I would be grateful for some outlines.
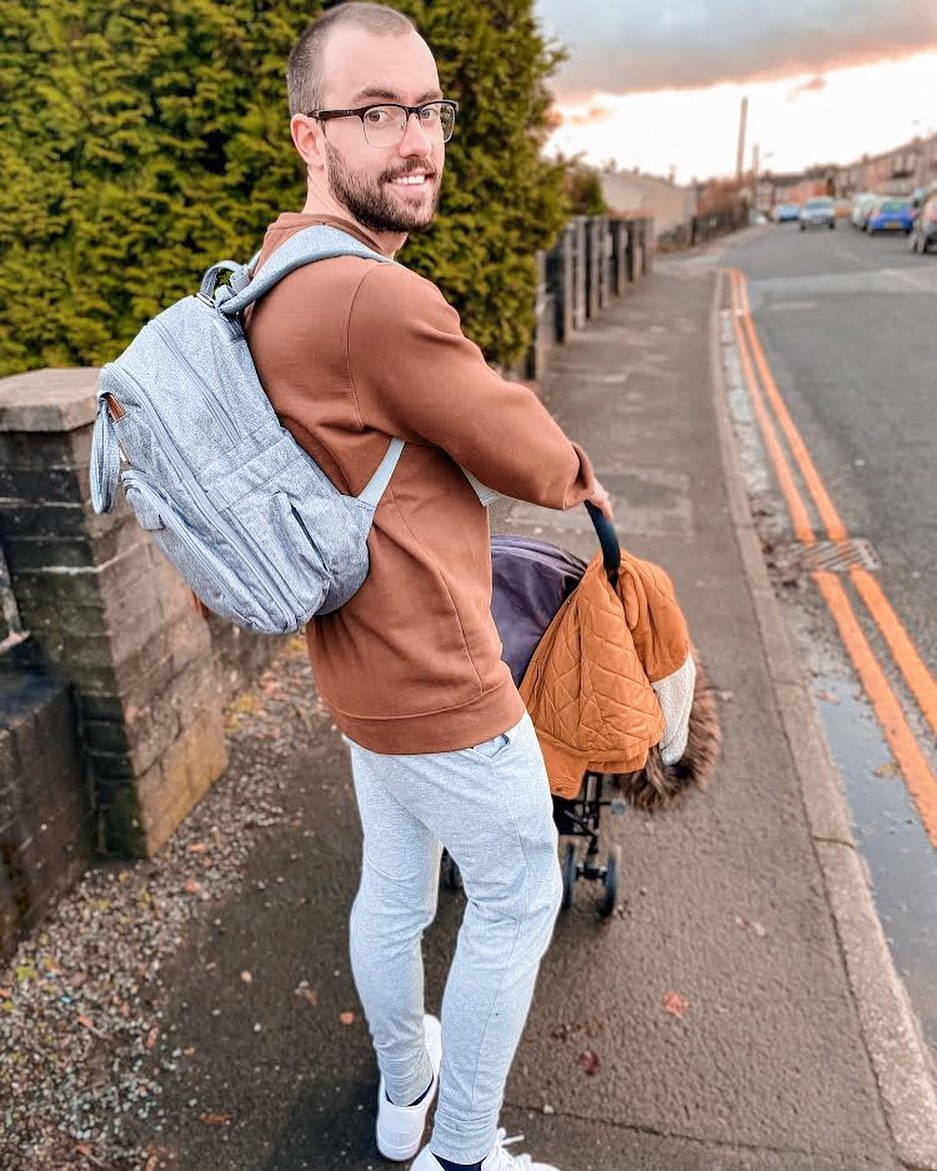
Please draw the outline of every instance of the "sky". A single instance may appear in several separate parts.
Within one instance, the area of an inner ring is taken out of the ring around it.
[[[569,57],[551,83],[561,124],[552,136],[548,148],[569,154],[584,153],[587,161],[667,175],[672,169],[678,182],[735,172],[741,97],[749,97],[746,166],[750,166],[752,144],[760,145],[761,170],[790,171],[817,163],[846,163],[937,131],[937,0],[786,0],[773,5],[751,0],[537,0],[537,14],[548,37],[566,46]]]

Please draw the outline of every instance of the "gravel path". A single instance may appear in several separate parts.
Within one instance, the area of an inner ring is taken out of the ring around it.
[[[105,1168],[109,1171],[156,1171],[167,1164],[160,1146],[138,1147],[127,1135],[129,1119],[152,1120],[152,1130],[159,1132],[161,1086],[152,1061],[161,1031],[161,966],[184,942],[192,919],[210,917],[213,905],[239,885],[258,830],[293,821],[276,764],[296,749],[297,740],[328,735],[330,721],[317,698],[303,638],[296,638],[251,690],[236,698],[225,715],[231,763],[226,772],[154,860],[106,865],[88,871],[50,917],[0,970],[0,1171],[62,1171],[66,1168]],[[184,1051],[169,1049],[158,1065],[159,1072],[171,1073]]]

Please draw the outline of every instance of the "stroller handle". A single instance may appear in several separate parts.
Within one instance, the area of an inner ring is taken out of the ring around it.
[[[585,507],[595,528],[603,554],[604,567],[610,583],[615,589],[621,562],[621,553],[619,541],[614,525],[596,506],[589,501],[584,501]]]

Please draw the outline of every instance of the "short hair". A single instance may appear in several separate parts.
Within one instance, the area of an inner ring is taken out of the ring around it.
[[[287,70],[287,85],[290,116],[319,108],[322,97],[323,82],[322,63],[327,37],[337,25],[350,25],[364,29],[378,36],[401,35],[417,30],[415,25],[408,17],[396,10],[379,4],[355,0],[330,8],[304,29],[289,55]]]

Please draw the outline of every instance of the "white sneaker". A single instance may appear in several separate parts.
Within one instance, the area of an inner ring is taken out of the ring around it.
[[[379,1082],[376,1130],[376,1140],[379,1151],[387,1159],[401,1162],[411,1159],[419,1148],[423,1135],[427,1113],[437,1092],[442,1050],[440,1020],[427,1013],[424,1017],[425,1044],[433,1072],[433,1081],[429,1090],[421,1101],[413,1106],[396,1106],[387,1097],[383,1075]]]
[[[538,1162],[533,1162],[529,1154],[513,1155],[504,1149],[507,1145],[523,1140],[523,1135],[508,1137],[504,1128],[498,1128],[495,1146],[482,1163],[482,1171],[560,1171],[554,1165]],[[410,1171],[442,1171],[442,1166],[427,1145],[411,1166]]]

